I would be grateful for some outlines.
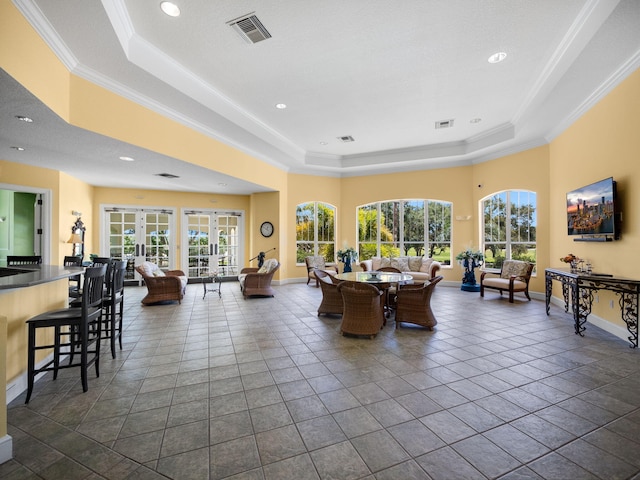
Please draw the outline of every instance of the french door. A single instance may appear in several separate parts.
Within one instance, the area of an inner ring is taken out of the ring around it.
[[[243,250],[241,243],[244,237],[242,233],[244,228],[242,212],[205,210],[184,210],[182,223],[185,227],[183,229],[183,244],[189,247],[182,250],[182,264],[188,266],[186,272],[189,278],[196,278],[209,276],[213,271],[223,276],[237,276],[242,263],[241,254]]]
[[[103,237],[104,240],[108,240],[108,244],[102,251],[107,250],[110,257],[127,261],[126,280],[140,280],[139,276],[134,269],[135,265],[148,261],[156,264],[163,269],[175,269],[175,247],[173,218],[173,211],[166,209],[145,209],[126,207],[104,207],[106,226],[109,233],[108,238]]]

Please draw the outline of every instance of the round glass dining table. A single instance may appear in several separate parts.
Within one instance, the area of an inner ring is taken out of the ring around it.
[[[390,272],[362,271],[364,272],[349,272],[336,275],[335,277],[340,280],[360,282],[375,284],[396,283],[402,284],[411,282],[413,278],[410,274]]]
[[[410,283],[414,280],[411,274],[391,272],[365,271],[367,272],[349,272],[336,275],[339,280],[360,282],[372,284],[384,292],[384,302],[385,318],[389,318],[391,311],[391,307],[389,295],[389,289],[392,284],[403,284]]]

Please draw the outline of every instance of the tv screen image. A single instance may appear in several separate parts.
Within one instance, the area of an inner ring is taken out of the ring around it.
[[[569,235],[615,235],[615,183],[611,177],[567,193],[567,223]]]

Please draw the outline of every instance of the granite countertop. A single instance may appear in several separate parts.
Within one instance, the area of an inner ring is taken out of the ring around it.
[[[15,271],[24,272],[13,275],[0,276],[0,290],[4,290],[29,287],[71,277],[83,273],[85,269],[84,267],[70,266],[46,265],[41,265],[36,267],[25,266],[15,267],[4,267],[0,268],[3,273],[7,273],[11,271]]]

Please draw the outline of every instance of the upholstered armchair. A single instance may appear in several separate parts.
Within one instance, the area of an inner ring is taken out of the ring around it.
[[[240,287],[243,294],[244,299],[251,296],[268,296],[272,297],[276,294],[271,285],[273,277],[280,266],[278,260],[274,259],[267,259],[260,268],[250,267],[246,267],[242,269],[238,277],[240,283]]]
[[[322,290],[322,300],[320,305],[318,308],[318,315],[325,314],[343,314],[343,300],[342,295],[337,288],[341,281],[336,278],[331,274],[323,270],[314,269],[314,275]]]
[[[484,293],[486,288],[498,290],[501,296],[503,291],[509,292],[509,302],[514,304],[514,293],[519,292],[523,292],[528,300],[531,300],[528,290],[530,278],[534,267],[533,263],[517,260],[505,260],[502,266],[501,272],[498,274],[490,272],[482,272],[480,282],[480,296],[484,298]],[[492,275],[498,275],[497,277]]]
[[[400,285],[397,291],[396,298],[396,328],[402,323],[413,323],[425,327],[430,330],[438,323],[431,308],[431,298],[436,284],[442,280],[444,276],[438,276],[423,284],[407,285]]]
[[[184,295],[187,283],[187,278],[183,271],[177,270],[162,271],[157,265],[151,262],[144,262],[134,268],[141,275],[148,290],[148,294],[142,299],[142,304],[148,305],[164,301],[177,301],[180,303]]]
[[[324,256],[305,256],[305,262],[307,270],[308,277],[307,286],[311,280],[316,280],[316,287],[319,287],[319,282],[318,278],[314,274],[314,270],[317,269],[333,275],[338,273],[338,267],[335,265],[327,265]]]

